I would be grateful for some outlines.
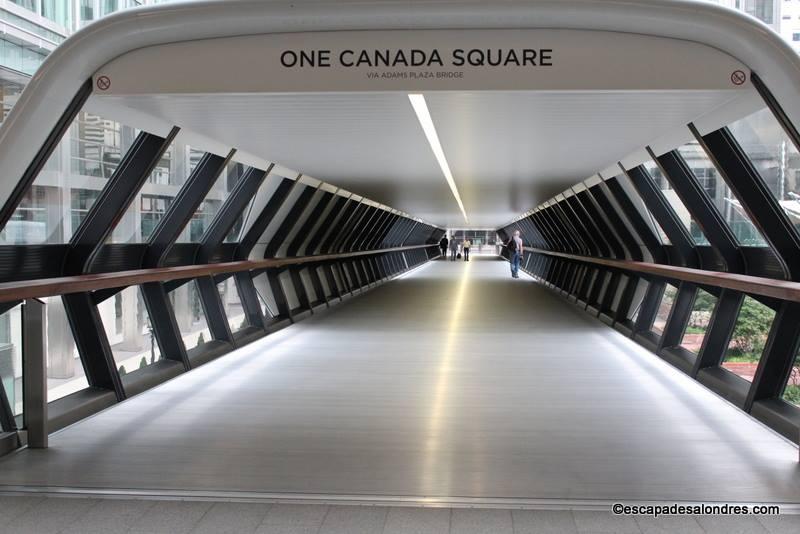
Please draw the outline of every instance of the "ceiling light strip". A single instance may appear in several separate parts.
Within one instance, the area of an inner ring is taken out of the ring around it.
[[[465,221],[468,225],[469,221],[465,209],[442,147],[435,127],[423,94],[415,94],[413,93],[408,95],[410,101],[420,123],[452,193],[456,200],[463,215]]]

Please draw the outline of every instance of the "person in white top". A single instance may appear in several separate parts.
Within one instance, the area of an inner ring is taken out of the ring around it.
[[[462,249],[464,257],[464,261],[469,261],[469,254],[471,246],[471,241],[467,238],[465,238],[462,244]]]
[[[510,255],[511,274],[513,278],[519,278],[518,271],[523,258],[524,250],[523,242],[520,236],[520,230],[515,230],[513,235],[507,245]]]

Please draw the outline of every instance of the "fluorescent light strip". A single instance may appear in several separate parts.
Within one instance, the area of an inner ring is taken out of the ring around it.
[[[435,127],[423,94],[412,94],[408,95],[410,101],[427,138],[431,148],[436,158],[453,195],[457,202],[467,225],[469,222],[468,217],[444,153]]]

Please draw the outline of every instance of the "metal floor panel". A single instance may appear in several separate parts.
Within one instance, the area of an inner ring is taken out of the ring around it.
[[[365,502],[511,504],[628,501],[728,501],[797,503],[800,499],[798,448],[629,340],[530,279],[511,280],[506,263],[477,258],[472,263],[439,261],[254,343],[51,436],[49,451],[24,450],[0,460],[0,482],[6,489],[190,497],[294,499]]]

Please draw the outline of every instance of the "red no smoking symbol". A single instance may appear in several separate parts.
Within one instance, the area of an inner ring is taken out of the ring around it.
[[[97,88],[104,91],[109,89],[111,86],[111,81],[109,77],[107,76],[101,76],[97,78],[96,83]]]
[[[744,84],[747,80],[747,76],[745,72],[741,70],[735,70],[731,75],[731,82],[735,85],[740,86]]]

